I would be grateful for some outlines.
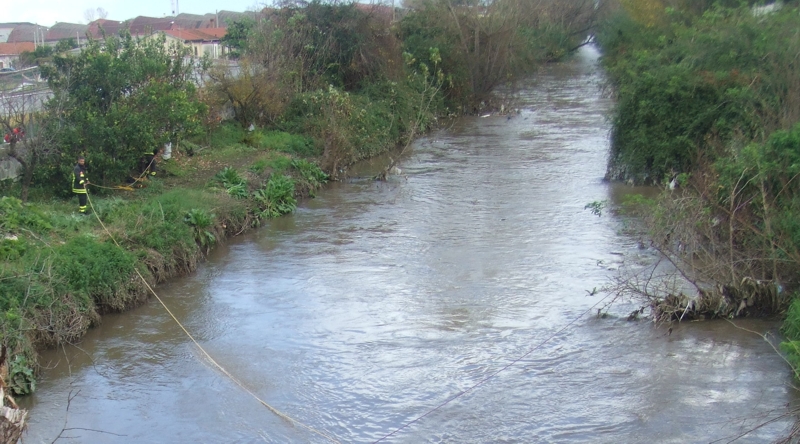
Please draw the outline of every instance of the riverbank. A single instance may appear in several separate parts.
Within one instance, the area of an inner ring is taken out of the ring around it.
[[[214,246],[259,225],[262,220],[293,211],[298,199],[309,197],[327,181],[327,175],[311,160],[289,154],[289,147],[303,139],[282,133],[245,132],[232,125],[223,129],[229,136],[204,148],[185,144],[173,151],[171,160],[161,162],[159,175],[131,184],[88,188],[91,213],[87,216],[77,213],[77,201],[56,199],[25,204],[12,197],[3,197],[0,206],[2,240],[0,254],[5,263],[0,271],[2,304],[6,314],[2,322],[8,368],[5,385],[12,394],[25,395],[34,391],[37,350],[59,344],[79,341],[89,328],[100,323],[102,314],[125,310],[143,303],[148,297],[147,287],[138,275],[154,286],[168,279],[189,274]],[[239,142],[248,138],[265,142],[248,145]]]
[[[515,116],[462,117],[415,143],[398,165],[404,174],[382,182],[369,180],[383,165],[351,167],[352,180],[330,183],[289,216],[275,219],[216,248],[191,276],[171,280],[155,290],[203,347],[250,390],[283,413],[342,442],[373,442],[498,371],[536,346],[533,352],[470,392],[392,436],[400,442],[423,442],[440,437],[453,442],[491,442],[501,435],[512,441],[587,442],[636,442],[666,438],[684,442],[708,442],[740,434],[757,419],[779,411],[794,399],[784,362],[762,338],[726,322],[678,323],[670,334],[647,321],[627,322],[624,307],[615,307],[607,318],[595,318],[592,308],[603,296],[586,293],[602,285],[620,264],[653,259],[653,251],[639,248],[638,237],[623,232],[617,217],[595,217],[583,206],[632,189],[602,181],[608,141],[605,113],[612,104],[597,88],[596,53],[589,48],[573,61],[548,67],[524,86]],[[78,345],[44,353],[41,362],[48,366],[37,393],[23,400],[33,418],[27,440],[49,443],[66,424],[77,441],[150,442],[325,441],[271,413],[212,366],[156,301],[120,315],[111,314]],[[752,432],[742,442],[770,442],[789,422],[777,420]],[[760,333],[775,331],[776,323],[744,319],[736,325]],[[73,395],[68,413],[64,402]]]

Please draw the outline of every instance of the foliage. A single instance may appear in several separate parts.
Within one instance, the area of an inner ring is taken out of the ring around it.
[[[589,209],[592,214],[601,217],[603,210],[608,206],[608,202],[606,199],[601,201],[594,201],[589,203],[585,205],[584,209]]]
[[[38,183],[48,183],[60,190],[65,190],[72,167],[72,161],[80,154],[85,154],[90,177],[93,183],[109,184],[122,182],[135,167],[144,152],[200,132],[205,108],[197,99],[196,89],[192,80],[195,62],[186,56],[185,50],[177,47],[166,49],[164,36],[136,39],[127,33],[119,37],[111,36],[103,40],[90,40],[77,56],[56,55],[52,65],[42,66],[42,75],[46,77],[54,95],[47,106],[52,115],[43,130],[57,140],[61,155],[45,159],[46,167],[37,171]]]
[[[42,64],[46,62],[50,61],[55,51],[55,47],[48,45],[40,45],[36,47],[34,51],[24,51],[19,55],[18,62],[18,69]]]
[[[249,18],[243,18],[227,25],[226,35],[220,39],[220,43],[224,45],[229,49],[229,58],[237,59],[243,55],[246,49],[247,41],[255,26],[255,21]]]
[[[227,188],[234,185],[239,185],[245,183],[245,179],[237,172],[235,168],[229,166],[218,172],[213,178]]]
[[[294,196],[295,190],[295,186],[294,182],[290,177],[283,175],[273,175],[265,186],[255,191],[253,196],[255,201],[258,203],[260,210],[259,218],[272,218],[293,212],[296,207],[296,200]]]
[[[0,200],[0,228],[3,232],[12,233],[18,232],[19,229],[29,229],[38,232],[53,229],[46,215],[34,206],[23,204],[21,200],[8,196],[3,196]]]
[[[705,162],[727,155],[724,147],[731,145],[743,146],[751,141],[762,142],[775,129],[786,129],[800,119],[800,82],[791,66],[800,44],[793,36],[800,23],[800,17],[787,9],[766,17],[756,17],[748,7],[730,9],[719,6],[708,10],[700,17],[689,17],[684,13],[674,12],[661,18],[669,25],[649,26],[622,12],[609,21],[597,37],[604,49],[604,61],[618,102],[613,118],[612,149],[608,176],[613,178],[645,183],[658,183],[663,177],[694,170]]]
[[[420,60],[426,60],[430,48],[438,48],[442,56],[441,69],[449,75],[446,90],[450,106],[457,109],[465,105],[473,105],[488,98],[489,94],[496,86],[532,73],[544,62],[562,57],[586,40],[598,13],[591,2],[577,1],[547,2],[531,2],[527,0],[512,0],[485,2],[474,6],[463,6],[451,0],[431,0],[418,3],[399,23],[404,50]]]
[[[202,210],[193,208],[187,212],[183,221],[193,229],[196,242],[202,247],[207,249],[216,242],[216,238],[210,230],[213,224],[215,218],[214,214],[209,214]]]
[[[241,125],[234,122],[225,122],[208,135],[208,144],[214,147],[218,147],[218,148],[230,146],[240,143],[245,137],[246,132]]]
[[[293,134],[281,131],[269,131],[267,132],[258,134],[257,146],[262,147],[281,152],[302,156],[310,157],[318,154],[314,141],[310,138],[305,136]]]
[[[241,58],[236,69],[224,65],[213,67],[208,72],[209,77],[212,81],[207,88],[207,98],[212,108],[224,109],[226,104],[230,104],[234,114],[234,118],[242,128],[248,128],[252,125],[268,125],[275,121],[283,110],[288,92],[287,88],[276,79],[277,73],[264,67],[248,58]]]
[[[280,79],[298,93],[319,89],[331,85],[335,88],[350,92],[356,91],[364,85],[381,78],[396,78],[402,72],[399,43],[393,33],[387,31],[391,18],[378,7],[368,11],[357,7],[355,3],[342,3],[313,0],[303,5],[291,6],[276,11],[269,19],[262,22],[258,32],[258,37],[252,41],[251,50],[262,66],[279,73]]]
[[[766,274],[785,284],[798,285],[800,281],[796,268],[800,261],[800,225],[797,221],[800,214],[800,193],[794,182],[800,174],[800,122],[791,131],[775,131],[764,144],[751,144],[730,156],[719,159],[714,166],[718,174],[714,210],[724,220],[730,220],[726,236],[733,239],[738,250],[758,249],[759,259],[751,259],[748,263],[753,273]]]
[[[794,372],[795,378],[800,379],[800,299],[795,295],[786,315],[783,325],[781,329],[785,337],[785,341],[780,344],[781,349],[785,354]]]
[[[317,188],[328,181],[328,175],[323,172],[319,167],[319,166],[305,159],[292,159],[291,164],[292,168],[294,168],[305,182],[313,189]]]
[[[35,376],[32,369],[32,365],[24,355],[17,355],[9,362],[8,377],[8,386],[14,395],[27,395],[33,393],[36,387]]]
[[[28,248],[27,244],[24,240],[7,238],[0,239],[0,260],[7,261],[12,261],[17,260],[24,255]]]
[[[56,249],[54,268],[59,275],[66,277],[69,291],[92,298],[99,305],[117,309],[123,308],[116,297],[119,291],[124,291],[126,282],[130,279],[134,272],[135,259],[132,255],[112,243],[100,242],[90,237],[82,236],[73,239]]]

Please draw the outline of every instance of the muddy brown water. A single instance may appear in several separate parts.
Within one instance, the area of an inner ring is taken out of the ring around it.
[[[282,420],[213,367],[156,301],[124,314],[107,316],[78,346],[44,353],[42,362],[52,367],[42,373],[36,394],[22,401],[32,414],[25,443],[51,442],[64,429],[58,442],[93,443],[276,443],[329,442],[324,433],[340,442],[453,443],[514,443],[727,442],[760,424],[778,418],[796,401],[786,364],[762,338],[724,321],[681,324],[670,333],[645,321],[627,322],[624,316],[633,306],[614,306],[608,319],[591,316],[602,296],[588,293],[606,283],[623,261],[647,262],[653,255],[621,230],[621,222],[611,215],[595,216],[583,207],[592,200],[618,199],[632,189],[602,182],[608,148],[608,100],[600,94],[596,51],[586,47],[575,60],[545,69],[519,98],[520,113],[512,116],[467,117],[419,141],[399,165],[403,173],[383,183],[368,180],[380,163],[362,165],[350,181],[333,184],[290,214],[216,249],[196,274],[161,286],[156,290],[206,350],[260,398],[305,426]],[[736,442],[766,442],[781,436],[792,422],[779,418]],[[779,324],[767,321],[736,321],[742,328],[774,334]]]

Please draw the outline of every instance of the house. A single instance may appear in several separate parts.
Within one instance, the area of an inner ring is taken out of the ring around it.
[[[9,41],[9,38],[14,28],[23,23],[19,23],[13,22],[15,23],[0,23],[0,43],[5,43]],[[29,22],[25,24],[30,24]]]
[[[173,19],[172,17],[167,17],[159,18],[143,16],[139,16],[126,22],[132,35],[149,35],[156,32],[170,29],[172,25]]]
[[[8,36],[6,42],[39,42],[44,40],[44,36],[47,32],[47,28],[36,24],[28,23],[17,23]]]
[[[224,47],[220,42],[221,38],[225,36],[227,28],[203,28],[201,29],[173,29],[162,31],[166,35],[168,45],[176,42],[190,48],[193,55],[198,57],[207,56],[213,59],[221,58],[226,52]]]
[[[15,67],[19,54],[25,51],[35,51],[35,44],[32,42],[21,42],[15,43],[0,43],[0,69],[10,67]]]
[[[119,34],[119,31],[124,28],[125,24],[122,22],[104,19],[99,19],[92,22],[88,25],[87,34],[91,35],[92,38],[97,39],[101,39],[105,36],[115,35]]]
[[[59,22],[48,29],[44,39],[45,44],[54,45],[63,40],[73,39],[77,43],[84,39],[89,26],[87,25]]]

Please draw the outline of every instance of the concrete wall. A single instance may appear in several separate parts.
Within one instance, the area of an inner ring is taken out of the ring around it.
[[[0,180],[13,179],[17,178],[20,172],[20,164],[16,160],[8,157],[9,144],[2,143],[0,146]]]

